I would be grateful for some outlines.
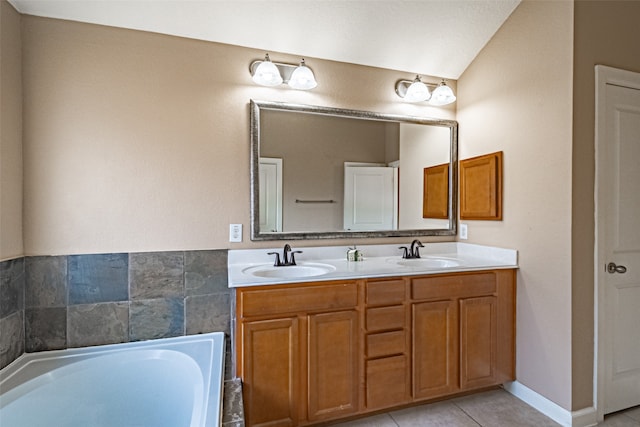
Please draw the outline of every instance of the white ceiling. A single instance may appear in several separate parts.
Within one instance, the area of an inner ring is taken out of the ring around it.
[[[154,32],[255,48],[271,52],[279,52],[404,71],[453,79],[457,79],[518,5],[521,0],[9,0],[20,13]]]

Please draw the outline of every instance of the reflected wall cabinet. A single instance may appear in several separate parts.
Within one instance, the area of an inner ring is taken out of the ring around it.
[[[449,182],[449,164],[443,164],[441,165],[424,168],[423,189],[423,218],[428,218],[447,219],[449,211],[448,206]]]

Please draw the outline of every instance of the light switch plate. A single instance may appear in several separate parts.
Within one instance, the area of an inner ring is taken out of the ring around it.
[[[242,242],[242,224],[230,224],[229,237],[229,242]]]
[[[464,239],[464,240],[468,239],[468,229],[467,224],[460,224],[460,239]]]

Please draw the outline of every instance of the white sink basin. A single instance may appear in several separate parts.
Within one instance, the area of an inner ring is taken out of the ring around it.
[[[420,268],[429,269],[437,269],[458,267],[462,264],[458,260],[450,258],[440,257],[421,257],[423,258],[408,259],[396,258],[392,258],[387,260],[401,266],[408,267]]]
[[[301,263],[294,266],[282,266],[278,267],[268,264],[254,266],[245,268],[242,272],[244,274],[265,278],[280,278],[284,279],[312,277],[319,276],[335,271],[335,267],[329,264],[315,263]]]

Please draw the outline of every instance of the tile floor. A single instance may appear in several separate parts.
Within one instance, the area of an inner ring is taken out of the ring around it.
[[[438,427],[555,427],[560,425],[502,389],[498,389],[467,396],[390,412],[356,420],[332,425],[332,427],[417,427],[421,426]],[[614,427],[640,427],[640,406],[626,411],[609,415],[605,419],[599,426]]]

